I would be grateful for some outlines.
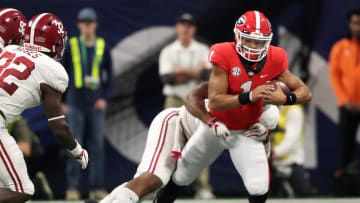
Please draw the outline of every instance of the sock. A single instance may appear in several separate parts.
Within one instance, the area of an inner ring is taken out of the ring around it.
[[[266,202],[268,193],[266,193],[263,195],[255,196],[251,195],[248,197],[249,203],[264,203]]]
[[[175,200],[178,194],[185,186],[179,186],[174,183],[170,177],[170,180],[167,185],[160,190],[157,194],[155,199],[154,199],[153,203],[173,203]]]
[[[114,190],[111,194],[111,195],[113,199],[112,203],[134,203],[138,202],[139,198],[137,194],[128,188],[123,186],[120,186]]]

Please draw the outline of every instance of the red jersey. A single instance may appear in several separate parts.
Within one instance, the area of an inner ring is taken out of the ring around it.
[[[286,52],[281,48],[273,46],[269,47],[266,58],[254,65],[257,68],[250,67],[240,61],[242,60],[236,51],[234,42],[226,42],[224,43],[219,43],[212,46],[209,53],[209,60],[212,64],[221,68],[227,72],[229,85],[228,93],[231,94],[236,95],[243,92],[248,92],[256,88],[256,87],[276,78],[280,74],[287,70],[288,66],[288,61]],[[259,119],[262,113],[264,101],[261,99],[258,101],[241,106],[241,107],[223,111],[212,111],[210,107],[211,114],[224,123],[225,123],[230,130],[240,130],[247,129],[252,124],[259,122]]]

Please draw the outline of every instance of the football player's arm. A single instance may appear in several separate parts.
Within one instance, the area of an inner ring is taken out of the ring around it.
[[[213,66],[212,71],[210,75],[208,92],[209,100],[209,104],[212,110],[214,111],[227,110],[239,107],[241,106],[238,99],[238,95],[232,95],[227,93],[228,91],[229,84],[228,83],[228,74],[226,71],[219,67],[215,66]]]
[[[61,93],[55,90],[49,86],[45,84],[41,84],[40,88],[41,88],[42,93],[43,97],[43,103],[45,112],[48,119],[55,118],[61,116],[65,115],[64,114],[62,107],[61,98]],[[57,139],[57,140],[61,146],[69,150],[73,150],[76,146],[76,142],[73,136],[72,135],[70,128],[65,120],[65,118],[59,118],[61,119],[56,119],[48,122],[51,130]]]
[[[187,111],[204,122],[206,123],[211,114],[206,110],[205,105],[204,99],[208,98],[208,84],[207,82],[203,82],[196,87],[187,94],[184,100],[185,108],[186,106]]]
[[[230,131],[229,130],[225,124],[219,121],[206,110],[205,105],[204,98],[205,100],[208,96],[208,84],[209,83],[205,82],[199,85],[194,89],[185,97],[184,101],[186,108],[187,111],[205,123],[206,123],[208,127],[212,130],[215,136],[224,138],[230,135]]]
[[[305,103],[311,100],[312,98],[312,94],[309,88],[304,84],[302,80],[290,72],[291,71],[286,70],[286,71],[280,74],[276,79],[286,84],[291,91],[292,89],[292,93],[296,95],[296,103],[298,104]],[[280,90],[280,88],[276,88],[279,90]]]
[[[45,113],[48,119],[50,128],[57,140],[60,145],[68,150],[72,155],[81,165],[82,169],[86,169],[88,164],[88,154],[86,150],[82,148],[80,144],[76,141],[72,134],[69,126],[65,120],[63,109],[61,103],[61,93],[52,88],[46,84],[41,84],[40,87],[42,94],[43,102]]]
[[[248,103],[254,102],[259,99],[263,98],[274,88],[270,85],[262,85],[257,87],[250,92],[245,92],[235,95],[227,93],[229,88],[228,77],[228,73],[223,69],[219,67],[214,65],[211,72],[209,82],[209,105],[213,111],[218,111],[227,110],[239,107]]]

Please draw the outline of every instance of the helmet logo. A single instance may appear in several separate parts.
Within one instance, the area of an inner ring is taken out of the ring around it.
[[[60,34],[64,34],[63,25],[62,23],[56,20],[53,20],[53,22],[58,28],[58,33]]]
[[[20,22],[19,30],[18,30],[23,36],[25,32],[25,29],[26,23],[22,21],[20,21]]]
[[[237,21],[237,23],[240,27],[242,25],[246,22],[246,18],[243,14]]]

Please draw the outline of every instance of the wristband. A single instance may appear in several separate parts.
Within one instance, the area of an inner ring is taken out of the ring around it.
[[[82,150],[82,149],[81,145],[77,142],[77,140],[75,140],[76,142],[76,147],[73,149],[68,151],[74,156],[78,156],[77,155],[81,154]]]
[[[240,93],[238,96],[238,100],[241,105],[245,105],[246,104],[251,103],[250,96],[250,92],[245,92],[247,93]]]
[[[59,119],[64,119],[65,117],[65,115],[60,115],[62,116],[53,117],[48,119],[48,122]]]
[[[282,104],[287,105],[292,105],[296,104],[297,98],[295,94],[293,93],[288,93],[287,95],[286,93],[286,98],[283,100],[286,101]]]

